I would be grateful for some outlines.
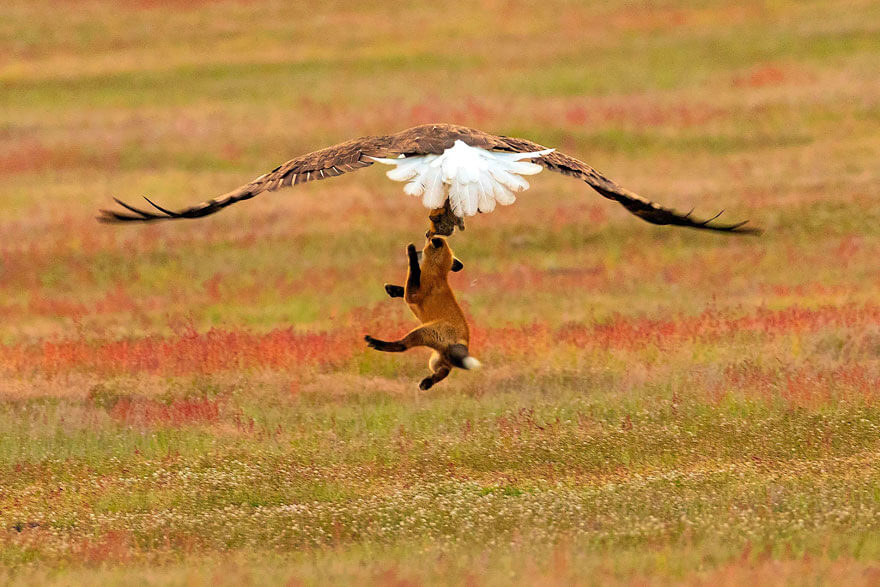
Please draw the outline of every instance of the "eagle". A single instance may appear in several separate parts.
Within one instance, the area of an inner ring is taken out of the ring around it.
[[[733,233],[760,233],[758,229],[745,226],[748,221],[729,224],[714,222],[723,211],[710,218],[701,220],[660,205],[624,188],[578,159],[526,139],[495,135],[472,128],[449,124],[429,124],[417,126],[389,135],[359,137],[294,158],[230,192],[178,211],[170,210],[146,198],[152,209],[140,209],[114,198],[123,210],[100,210],[99,222],[146,222],[163,220],[200,218],[217,212],[231,205],[280,188],[341,175],[376,163],[393,166],[386,174],[391,180],[405,182],[404,193],[421,198],[424,206],[430,210],[428,236],[438,235],[450,236],[455,228],[464,229],[464,217],[492,211],[497,204],[510,205],[516,200],[515,194],[530,187],[523,176],[534,175],[546,169],[582,180],[604,197],[619,203],[631,213],[649,223]]]

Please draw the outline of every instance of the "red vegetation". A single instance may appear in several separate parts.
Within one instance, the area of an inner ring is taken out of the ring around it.
[[[191,331],[168,338],[156,337],[111,341],[72,340],[10,346],[4,348],[0,364],[6,370],[17,373],[40,373],[46,375],[55,375],[74,370],[88,370],[106,374],[138,372],[167,375],[215,372],[256,367],[281,369],[337,363],[350,357],[361,341],[350,332],[316,333],[297,333],[291,330],[278,330],[263,334],[213,329],[203,333]]]
[[[248,368],[269,368],[279,370],[340,364],[356,354],[366,351],[361,335],[368,332],[387,337],[402,335],[412,327],[412,322],[402,322],[381,305],[351,315],[339,329],[315,333],[299,333],[290,329],[259,333],[213,329],[201,334],[190,328],[174,336],[107,341],[71,340],[4,346],[0,358],[0,370],[18,374],[37,373],[51,376],[77,370],[102,373],[201,374]],[[761,309],[745,316],[731,316],[715,310],[708,310],[696,316],[658,318],[617,316],[601,324],[570,323],[554,329],[544,323],[496,328],[472,327],[472,347],[480,351],[499,351],[506,356],[528,356],[562,344],[585,348],[608,348],[635,350],[651,345],[662,348],[694,341],[708,342],[742,334],[766,336],[880,324],[880,305],[849,305],[812,308],[794,306],[780,310]]]

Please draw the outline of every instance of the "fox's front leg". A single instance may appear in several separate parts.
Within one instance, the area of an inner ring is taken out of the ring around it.
[[[407,247],[408,269],[406,288],[391,284],[385,284],[384,287],[387,294],[392,298],[399,297],[404,297],[408,290],[409,294],[408,301],[412,301],[413,296],[417,294],[421,286],[420,254],[416,249],[414,244],[410,243]]]
[[[409,263],[408,275],[406,288],[409,294],[413,294],[417,293],[421,285],[421,271],[419,263],[418,254],[414,244],[410,243],[407,248],[407,252]]]

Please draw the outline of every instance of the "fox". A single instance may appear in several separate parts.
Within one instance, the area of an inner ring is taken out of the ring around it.
[[[384,352],[402,352],[414,347],[425,346],[433,349],[429,362],[430,375],[421,380],[418,389],[426,391],[448,376],[453,367],[469,370],[480,368],[481,362],[469,354],[469,326],[448,282],[448,273],[462,271],[463,265],[453,254],[445,238],[429,234],[423,250],[418,252],[412,242],[407,246],[408,272],[405,286],[385,284],[384,289],[391,298],[404,298],[421,325],[397,341],[383,341],[366,334],[365,341],[369,347]]]

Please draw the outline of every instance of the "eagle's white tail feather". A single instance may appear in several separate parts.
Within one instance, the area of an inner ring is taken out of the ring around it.
[[[520,161],[512,164],[511,167],[511,171],[520,175],[534,175],[539,173],[544,169],[540,165],[530,162]]]
[[[479,199],[479,210],[483,212],[491,212],[495,207],[494,189],[491,181],[486,174],[482,174],[479,179],[479,187],[478,191]]]
[[[479,195],[480,190],[479,185],[477,182],[479,178],[477,176],[475,179],[465,185],[466,197],[466,201],[464,206],[465,214],[469,216],[474,215],[479,211]]]
[[[429,166],[425,173],[426,179],[424,183],[425,189],[423,200],[423,204],[429,209],[433,209],[442,207],[446,198],[446,191],[441,169],[437,167]]]
[[[404,192],[409,195],[414,196],[421,196],[425,190],[425,186],[417,179],[408,183],[404,187]]]
[[[519,176],[500,168],[495,168],[491,170],[492,177],[498,182],[502,184],[510,190],[514,192],[523,191],[528,189],[529,185],[526,180]]]
[[[502,205],[509,205],[515,202],[516,196],[502,184],[495,182],[497,183],[493,183],[495,201],[496,201]]]
[[[373,161],[388,165],[397,165],[402,162],[401,159],[405,159],[402,156],[397,159],[377,157],[367,156],[368,158],[373,160]],[[261,178],[257,178],[258,180]]]
[[[459,194],[460,187],[459,184],[454,184],[449,186],[448,195],[451,210],[455,216],[461,217],[465,216],[462,205],[463,201]]]
[[[387,172],[386,175],[391,179],[395,181],[407,181],[418,175],[418,167],[414,164],[407,165],[401,165]]]
[[[556,149],[551,148],[533,152],[491,152],[494,157],[501,159],[507,159],[513,161],[520,161],[524,159],[531,159],[551,153]]]
[[[538,174],[543,168],[539,165],[525,160],[549,154],[553,149],[524,153],[510,153],[496,152],[470,146],[458,139],[454,145],[439,155],[424,155],[393,159],[370,157],[376,162],[397,166],[386,174],[391,180],[407,182],[404,188],[406,194],[422,197],[423,204],[430,209],[442,207],[448,196],[452,212],[459,217],[474,215],[478,212],[491,212],[496,204],[509,205],[516,200],[514,193],[528,189],[529,183],[520,176]]]

